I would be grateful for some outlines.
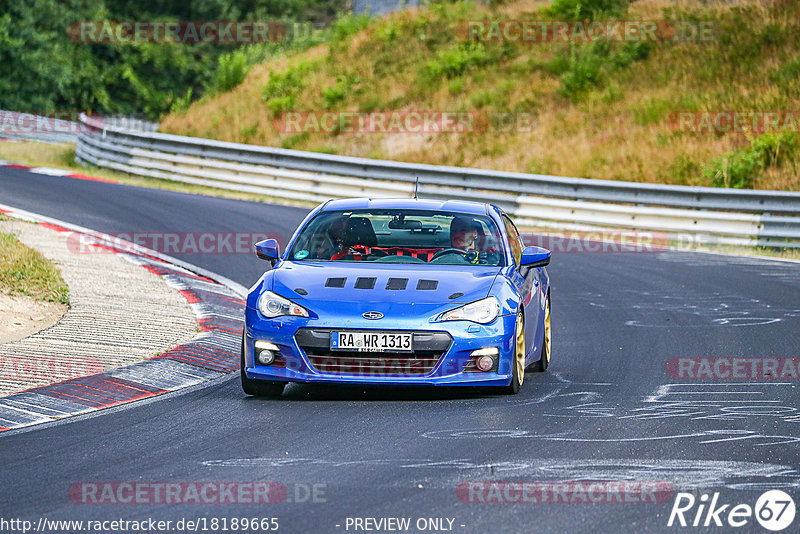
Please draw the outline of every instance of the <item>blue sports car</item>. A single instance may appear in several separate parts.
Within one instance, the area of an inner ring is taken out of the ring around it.
[[[504,393],[517,394],[528,369],[542,372],[548,368],[551,348],[549,263],[550,250],[524,246],[511,219],[497,206],[472,202],[405,199],[347,199],[324,202],[304,219],[282,254],[275,239],[256,243],[256,254],[273,265],[252,287],[247,298],[241,356],[241,383],[246,394],[277,397],[288,382],[388,385],[492,386]]]

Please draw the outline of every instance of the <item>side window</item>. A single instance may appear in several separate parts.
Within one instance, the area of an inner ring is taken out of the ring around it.
[[[523,247],[518,231],[511,220],[505,215],[502,216],[507,233],[512,254],[516,265],[520,264]]]

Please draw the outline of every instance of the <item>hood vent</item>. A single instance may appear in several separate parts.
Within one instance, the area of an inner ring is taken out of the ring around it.
[[[436,290],[438,286],[438,280],[429,280],[419,279],[416,288],[418,290]]]
[[[386,290],[406,290],[409,282],[409,278],[402,278],[390,277],[387,282],[386,286]],[[374,289],[377,279],[376,277],[360,277],[356,279],[354,289]],[[437,289],[439,281],[434,280],[421,279],[417,281],[416,289],[423,291],[433,291]],[[326,280],[325,287],[332,288],[344,288],[347,281],[347,277],[331,277]],[[294,291],[302,295],[308,294],[303,288],[298,288]],[[456,293],[450,296],[450,299],[458,298],[464,293]]]
[[[375,277],[358,277],[355,284],[355,289],[373,289],[375,285],[376,279]]]
[[[387,290],[405,290],[408,282],[408,278],[389,278],[386,287]]]

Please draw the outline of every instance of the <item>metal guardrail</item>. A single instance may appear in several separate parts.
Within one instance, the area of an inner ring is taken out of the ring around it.
[[[77,143],[79,134],[87,132],[88,127],[80,122],[66,120],[62,117],[76,117],[79,112],[58,112],[42,115],[34,113],[0,110],[0,139],[34,141],[50,143]],[[155,132],[158,128],[158,123],[134,117],[118,116],[105,116],[101,119],[106,127],[149,132]]]
[[[119,116],[114,115],[110,116],[102,116],[97,119],[102,121],[103,125],[107,128],[111,128],[144,132],[156,132],[159,126],[159,123],[136,117],[126,116]]]
[[[698,242],[789,247],[800,247],[800,192],[763,191],[681,186],[573,178],[410,163],[332,155],[117,128],[82,114],[80,119],[90,133],[80,134],[76,150],[78,161],[138,175],[298,200],[316,201],[355,196],[388,197],[408,197],[413,194],[414,182],[419,179],[419,195],[426,198],[477,200],[500,205],[526,227],[571,230],[626,229],[661,232]]]

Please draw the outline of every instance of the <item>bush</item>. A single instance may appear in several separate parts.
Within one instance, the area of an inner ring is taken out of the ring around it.
[[[173,113],[184,111],[190,107],[192,100],[192,88],[190,87],[184,96],[176,98],[171,105],[170,112]]]
[[[346,99],[348,95],[352,92],[353,86],[361,82],[358,77],[350,75],[345,76],[340,76],[337,81],[337,84],[331,87],[324,89],[322,93],[325,103],[326,109],[330,109],[340,102]]]
[[[427,63],[427,69],[430,75],[434,77],[442,77],[453,78],[462,74],[470,68],[474,66],[479,66],[488,63],[491,59],[484,45],[481,43],[470,42],[472,43],[463,43],[446,49],[438,53],[436,59],[432,60]]]
[[[266,102],[267,107],[274,113],[285,111],[290,111],[294,109],[295,96],[305,85],[305,77],[314,67],[312,63],[304,62],[296,65],[283,72],[273,72],[271,73],[267,84],[262,91],[262,100]]]
[[[562,95],[575,101],[579,99],[581,93],[593,87],[601,84],[603,74],[627,67],[633,62],[647,58],[651,49],[651,43],[628,43],[621,47],[618,51],[614,52],[611,43],[601,41],[582,47],[579,53],[577,44],[570,44],[570,57],[566,70],[561,76],[562,86],[560,91]],[[550,63],[556,64],[555,60]]]
[[[768,167],[779,167],[793,160],[798,154],[798,135],[792,132],[770,132],[756,138],[749,136],[750,142],[749,148],[732,152],[715,159],[709,167],[704,167],[704,174],[712,179],[712,184],[716,187],[743,188],[752,188],[755,181]]]
[[[601,47],[593,46],[580,53],[573,52],[569,64],[568,70],[561,76],[562,86],[560,90],[561,94],[573,100],[577,100],[580,93],[592,86],[598,85],[600,80],[601,69],[606,61],[602,54],[596,51]]]
[[[370,16],[367,14],[363,14],[355,16],[351,14],[341,16],[331,25],[331,37],[333,42],[340,42],[367,27],[370,21]]]
[[[218,65],[209,88],[211,93],[218,93],[230,91],[242,83],[250,70],[244,50],[236,50],[228,54],[221,55],[218,59]]]
[[[276,114],[287,111],[291,111],[294,109],[295,101],[295,96],[293,95],[286,96],[274,97],[266,101],[266,104],[269,110]]]
[[[390,20],[376,30],[376,34],[379,40],[385,43],[393,41],[399,38],[402,34],[400,26],[395,20]]]

